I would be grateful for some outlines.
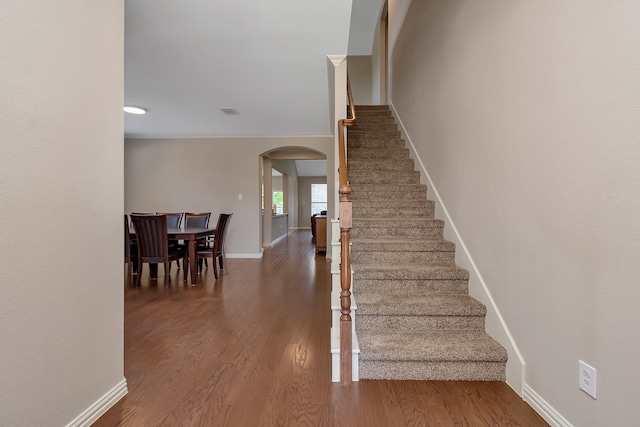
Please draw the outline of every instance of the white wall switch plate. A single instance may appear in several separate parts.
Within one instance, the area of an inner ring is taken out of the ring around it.
[[[596,369],[582,361],[579,361],[579,388],[588,394],[593,398],[596,399]]]

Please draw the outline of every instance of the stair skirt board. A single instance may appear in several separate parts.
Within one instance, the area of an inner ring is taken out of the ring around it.
[[[447,210],[422,160],[416,150],[415,146],[394,106],[390,101],[389,107],[410,152],[410,158],[414,159],[421,177],[420,182],[427,183],[429,199],[435,204],[436,217],[444,221],[444,237],[454,243],[457,249],[456,258],[456,263],[469,272],[468,288],[471,295],[487,307],[487,313],[485,321],[485,331],[507,350],[508,358],[506,365],[506,383],[522,397],[524,393],[526,364],[490,292]]]
[[[469,271],[456,266],[455,249],[462,246],[444,239],[444,229],[449,227],[450,217],[445,222],[433,214],[441,211],[441,200],[429,201],[426,196],[434,187],[420,184],[422,175],[426,172],[412,145],[407,151],[403,138],[406,133],[395,113],[385,106],[374,108],[358,109],[357,113],[362,122],[347,131],[349,164],[353,200],[352,259],[353,263],[352,288],[359,303],[356,323],[356,309],[352,310],[354,344],[352,362],[354,380],[363,379],[470,380],[504,381],[508,351],[485,333],[486,307],[468,294]],[[333,285],[332,306],[332,381],[339,381],[340,372],[339,337],[339,283]],[[380,114],[384,117],[378,123],[374,117]],[[422,171],[414,170],[418,163]],[[339,275],[333,275],[333,280],[339,280]]]

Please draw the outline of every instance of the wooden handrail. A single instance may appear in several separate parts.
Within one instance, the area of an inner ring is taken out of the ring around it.
[[[340,295],[341,305],[340,330],[340,385],[350,385],[352,381],[352,334],[351,299],[350,231],[352,227],[352,203],[350,197],[351,189],[348,178],[348,172],[346,152],[345,127],[353,125],[356,121],[356,114],[349,79],[347,74],[347,92],[350,118],[340,119],[338,123],[339,155],[339,184],[340,202],[339,216],[341,248],[341,258],[340,271],[341,291]]]

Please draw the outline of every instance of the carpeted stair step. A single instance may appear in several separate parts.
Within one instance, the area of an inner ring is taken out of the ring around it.
[[[403,147],[385,147],[383,148],[349,148],[347,155],[348,162],[354,162],[360,159],[379,159],[400,158],[409,159],[409,150]]]
[[[428,218],[389,219],[385,218],[354,218],[351,233],[352,238],[359,239],[442,239],[444,223],[440,220]]]
[[[505,363],[507,359],[506,349],[482,331],[438,331],[416,332],[387,331],[385,332],[363,331],[358,333],[358,339],[361,352],[359,360],[360,379],[425,380],[492,381],[505,381]]]
[[[400,131],[398,130],[347,130],[347,136],[348,140],[361,139],[386,138],[393,139],[397,139],[401,137]],[[398,129],[394,125],[393,129],[394,128]]]
[[[383,218],[391,219],[399,217],[430,218],[434,218],[434,212],[433,205],[417,207],[400,207],[394,206],[390,207],[360,206],[357,204],[353,204],[352,213],[354,217]]]
[[[371,114],[367,115],[357,115],[357,119],[356,123],[349,127],[352,129],[361,126],[366,128],[366,125],[373,123],[395,123],[395,120],[391,114]]]
[[[415,280],[381,279],[360,279],[353,282],[354,295],[361,293],[381,293],[407,296],[436,294],[468,294],[468,284],[467,280],[457,279],[419,279]]]
[[[375,106],[378,107],[383,107],[381,108],[362,108],[357,105],[355,109],[356,115],[356,121],[361,117],[369,115],[384,115],[386,114],[391,115],[391,112],[388,106]]]
[[[410,296],[380,293],[376,294],[358,293],[358,305],[356,331],[372,331],[395,330],[401,331],[416,330],[422,331],[433,330],[484,330],[484,321],[486,313],[486,307],[466,294],[435,294]]]
[[[354,295],[361,293],[379,293],[405,295],[425,295],[434,293],[441,294],[447,293],[454,294],[468,293],[468,272],[454,265],[429,265],[408,267],[404,266],[355,265],[353,267],[353,281]]]
[[[365,133],[382,132],[393,132],[397,131],[397,125],[393,122],[382,122],[375,120],[369,120],[365,123],[356,123],[348,128],[347,134],[358,131],[361,131]]]
[[[349,163],[349,170],[354,172],[367,171],[391,171],[404,170],[408,169],[412,170],[414,166],[414,163],[412,159],[371,159],[366,162],[353,162]]]
[[[360,171],[362,172],[349,171],[349,180],[352,186],[362,184],[420,184],[420,174],[416,171],[401,171],[386,173],[382,173],[371,171]]]
[[[421,200],[407,199],[397,199],[392,201],[392,203],[387,199],[379,199],[359,200],[360,199],[353,201],[353,206],[363,207],[396,208],[426,208],[431,205],[433,205],[433,201],[430,201],[425,199]]]
[[[352,186],[351,191],[351,200],[362,199],[370,199],[374,198],[379,199],[387,199],[392,206],[394,199],[426,199],[427,191],[426,185],[418,184],[390,185],[386,184],[360,184],[362,185]]]
[[[358,111],[389,111],[389,106],[387,105],[371,104],[356,104],[358,105],[354,105],[355,110]]]
[[[422,265],[432,263],[444,265],[447,264],[453,264],[455,260],[455,244],[444,239],[415,241],[409,240],[382,240],[368,239],[354,240],[352,242],[351,260],[353,264],[394,265],[396,266],[418,264]]]
[[[390,138],[392,139],[371,137],[369,138],[362,138],[358,139],[348,140],[348,150],[355,148],[378,148],[393,147],[404,148],[406,144],[404,140],[400,138]]]
[[[405,266],[385,266],[357,265],[353,267],[354,281],[364,279],[389,280],[468,280],[469,276],[468,271],[456,266],[445,265]]]

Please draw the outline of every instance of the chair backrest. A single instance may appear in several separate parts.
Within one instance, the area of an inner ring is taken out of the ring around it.
[[[234,213],[227,214],[221,213],[219,216],[215,234],[213,248],[213,252],[214,256],[218,256],[224,254],[224,245],[229,223],[233,214]]]
[[[184,224],[185,228],[208,228],[211,214],[211,212],[206,213],[185,213],[184,218]]]
[[[167,224],[167,217],[164,215],[136,215],[132,214],[131,218],[135,231],[138,244],[138,252],[140,261],[150,263],[161,263],[168,262],[169,254]]]
[[[167,227],[170,229],[175,229],[180,228],[184,214],[183,212],[175,213],[170,213],[158,212],[157,215],[165,215],[167,219]]]

